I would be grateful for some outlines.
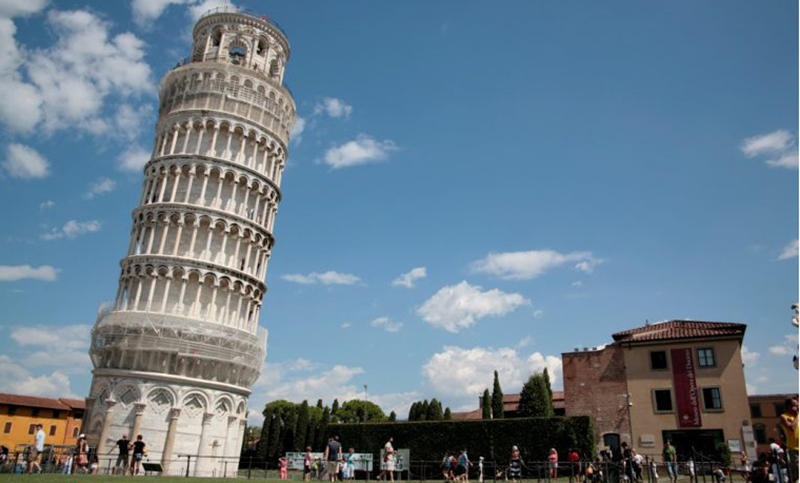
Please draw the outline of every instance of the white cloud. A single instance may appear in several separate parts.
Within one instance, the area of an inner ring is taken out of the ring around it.
[[[130,127],[133,114],[140,111],[130,106],[119,108],[116,121],[108,110],[111,104],[105,101],[111,96],[115,97],[115,105],[127,106],[126,100],[156,93],[149,66],[144,60],[145,43],[133,34],[126,32],[112,36],[110,32],[110,24],[93,13],[85,10],[64,11],[50,10],[47,15],[46,26],[57,37],[53,44],[45,48],[27,49],[15,42],[16,27],[10,19],[0,19],[0,58],[0,120],[12,131],[29,132],[41,124],[45,133],[71,128],[93,134],[114,135],[120,131],[114,127]]]
[[[741,356],[743,363],[747,366],[754,366],[757,362],[760,357],[759,353],[751,350],[745,345],[743,345],[741,351]]]
[[[571,287],[574,288],[580,288],[584,285],[582,281],[574,281],[576,282],[572,282]]]
[[[51,200],[47,200],[41,203],[40,202],[39,208],[40,210],[44,210],[51,209],[56,206],[55,202]]]
[[[29,265],[20,265],[14,266],[0,265],[0,282],[5,281],[16,281],[24,279],[32,279],[46,281],[56,281],[58,270],[51,266],[47,265],[42,265],[38,267],[32,267]]]
[[[343,329],[348,329],[353,326],[351,322],[343,322],[340,327]]]
[[[114,190],[116,186],[116,181],[105,177],[101,177],[94,183],[84,195],[84,198],[91,199],[98,195],[108,193]]]
[[[781,343],[770,347],[768,350],[770,354],[780,356],[787,356],[792,355],[797,353],[798,336],[795,332],[794,334],[787,334],[784,339]]]
[[[764,162],[769,166],[791,169],[798,169],[798,154],[795,145],[795,138],[793,134],[786,130],[781,129],[767,134],[746,138],[742,144],[741,149],[746,156],[751,158],[762,155],[771,157]]]
[[[415,281],[427,277],[426,267],[416,267],[410,271],[402,274],[391,282],[391,286],[396,286],[408,288],[413,288],[415,285]]]
[[[395,333],[399,331],[403,327],[403,323],[391,321],[388,317],[380,317],[373,320],[372,319],[371,326],[381,328],[387,332]]]
[[[520,350],[518,349],[524,348],[528,346],[532,343],[533,340],[531,336],[525,336],[515,345],[515,349]]]
[[[173,5],[191,3],[191,0],[132,0],[131,7],[133,14],[133,21],[141,28],[148,29],[152,27],[153,22],[161,16],[168,6]]]
[[[572,252],[564,254],[551,250],[533,250],[529,251],[490,253],[483,259],[475,261],[471,265],[472,271],[496,276],[502,279],[515,280],[528,280],[538,277],[551,269],[567,263],[575,263],[574,268],[587,273],[591,273],[596,265],[603,261],[593,256],[591,252]]]
[[[64,238],[72,239],[84,234],[92,232],[98,232],[101,228],[101,224],[99,221],[93,220],[81,222],[74,220],[70,220],[61,228],[53,228],[48,232],[41,235],[40,238],[44,240],[49,241]]]
[[[394,142],[390,140],[378,141],[365,134],[359,134],[355,140],[349,141],[339,146],[334,147],[327,150],[324,156],[324,163],[328,165],[333,169],[338,169],[367,164],[384,160],[387,158],[389,153],[398,149]]]
[[[480,319],[490,316],[502,316],[514,311],[520,306],[530,304],[529,300],[517,293],[506,293],[496,289],[481,292],[481,287],[470,285],[466,280],[456,285],[443,287],[430,298],[418,309],[418,313],[425,321],[434,326],[442,328],[450,332],[455,332],[473,325]]]
[[[307,275],[297,274],[287,274],[280,277],[284,280],[295,283],[304,284],[315,284],[319,283],[325,285],[351,285],[360,281],[360,278],[352,274],[344,273],[340,273],[333,271],[327,271],[322,273],[312,272]]]
[[[786,149],[794,144],[794,137],[788,130],[777,130],[767,134],[750,137],[745,139],[741,147],[742,152],[749,157],[753,157],[762,154],[779,152]]]
[[[6,392],[44,397],[78,397],[71,392],[69,377],[58,369],[50,374],[35,376],[7,355],[0,354],[0,373],[4,374],[4,378],[0,378],[0,392]]]
[[[364,399],[363,387],[355,382],[354,379],[365,374],[364,368],[341,365],[326,365],[303,360],[289,360],[291,361],[267,363],[261,376],[255,385],[250,400],[250,406],[254,408],[262,408],[265,403],[277,399],[284,399],[295,402],[306,400],[313,402],[321,398],[329,405],[335,398],[342,402],[354,399]],[[406,414],[411,403],[421,396],[415,391],[398,393],[368,394],[368,399],[380,406],[386,414],[393,410],[399,415]],[[261,414],[251,414],[251,423],[258,423],[263,419]]]
[[[306,125],[306,121],[303,117],[297,116],[294,124],[290,133],[291,142],[296,145],[300,143],[302,139],[302,135],[305,129]]]
[[[561,361],[558,357],[535,352],[525,357],[513,348],[476,347],[468,349],[455,346],[446,346],[439,352],[434,354],[423,366],[422,372],[429,385],[444,395],[460,398],[471,398],[474,409],[477,399],[484,389],[491,388],[493,380],[493,371],[497,370],[504,393],[518,392],[531,373],[540,372],[547,367],[551,380],[551,385],[555,388],[561,388]],[[442,387],[441,381],[448,381],[446,387]]]
[[[190,2],[188,13],[193,22],[199,19],[203,15],[213,9],[222,7],[229,8],[236,8],[236,7],[231,0],[194,0]]]
[[[121,153],[118,158],[118,165],[120,170],[130,172],[141,173],[144,166],[150,159],[151,151],[137,145],[133,145]]]
[[[14,328],[11,332],[11,337],[19,346],[29,346],[42,347],[56,350],[63,349],[78,349],[88,347],[90,338],[91,326],[84,324],[76,324],[65,326],[23,326]]]
[[[798,239],[794,239],[788,244],[784,248],[778,258],[778,260],[784,260],[798,257],[798,249],[799,251]]]
[[[347,118],[351,115],[353,108],[344,101],[340,99],[331,97],[326,97],[315,105],[313,113],[315,116],[323,114],[333,118]]]
[[[11,143],[7,148],[6,159],[1,164],[11,177],[23,179],[34,179],[46,177],[49,173],[49,163],[41,154],[31,147],[16,143]]]
[[[12,18],[20,16],[25,16],[37,13],[44,9],[49,2],[49,0],[3,0],[0,4],[0,18]]]
[[[533,317],[535,318],[539,318],[543,316],[544,315],[544,311],[540,309],[537,309],[533,311]]]

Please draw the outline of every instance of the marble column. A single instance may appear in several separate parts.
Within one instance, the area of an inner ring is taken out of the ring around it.
[[[210,446],[208,441],[209,435],[209,428],[215,413],[204,413],[203,415],[201,432],[197,454],[197,460],[194,473],[195,476],[203,476],[206,468],[211,464],[209,456],[210,452]]]
[[[162,474],[169,475],[169,468],[172,459],[176,433],[181,410],[180,408],[171,408],[170,413],[170,419],[163,451],[161,462],[163,471]]]
[[[225,444],[223,454],[224,458],[235,456],[235,452],[236,440],[238,439],[238,435],[236,431],[238,428],[238,417],[234,415],[230,415],[228,418],[228,424],[226,432]]]
[[[99,456],[107,455],[109,451],[107,441],[111,434],[112,414],[113,408],[117,401],[108,398],[105,402],[106,405],[102,428],[99,440],[97,446],[97,452]]]
[[[134,408],[135,414],[132,432],[129,439],[132,441],[136,441],[137,436],[141,433],[141,428],[144,411],[147,405],[144,403],[135,403]]]

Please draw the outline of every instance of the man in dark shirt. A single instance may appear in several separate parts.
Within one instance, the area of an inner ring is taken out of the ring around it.
[[[127,470],[128,466],[128,457],[130,446],[130,442],[127,438],[127,435],[123,434],[120,440],[116,441],[116,445],[119,451],[115,466],[113,470],[113,474],[116,474],[120,467],[122,468],[121,474],[124,475]]]
[[[342,447],[338,440],[338,436],[330,439],[325,449],[324,456],[326,463],[326,470],[329,476],[330,481],[332,482],[336,481],[338,470],[338,463],[342,458]]]
[[[132,453],[133,459],[131,465],[130,471],[131,475],[138,475],[140,468],[145,452],[146,445],[143,441],[143,437],[141,434],[137,436],[137,440],[132,444],[133,451]]]

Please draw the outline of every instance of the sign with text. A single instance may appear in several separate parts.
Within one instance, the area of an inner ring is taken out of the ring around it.
[[[702,426],[700,403],[694,365],[691,348],[683,348],[681,349],[672,349],[671,353],[673,377],[677,414],[679,427],[685,428],[690,427],[694,428]]]
[[[410,469],[408,467],[410,460],[410,449],[396,449],[395,452],[394,459],[395,463],[394,470],[400,472]],[[381,470],[387,470],[387,464],[385,452],[385,448],[380,450],[381,454]]]
[[[353,456],[354,469],[358,471],[372,471],[373,465],[372,461],[373,457],[372,453],[354,453]],[[286,452],[287,468],[291,470],[303,470],[305,454],[304,452]],[[313,461],[323,462],[324,453],[320,452],[314,452],[310,454]],[[343,457],[346,461],[348,454],[344,453]]]

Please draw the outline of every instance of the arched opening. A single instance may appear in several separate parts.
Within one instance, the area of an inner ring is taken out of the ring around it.
[[[216,47],[220,46],[222,34],[221,30],[216,30],[212,33],[211,38],[211,40],[212,46]]]
[[[232,64],[240,65],[244,63],[246,56],[246,51],[244,47],[235,44],[230,46],[229,53],[229,59]]]

